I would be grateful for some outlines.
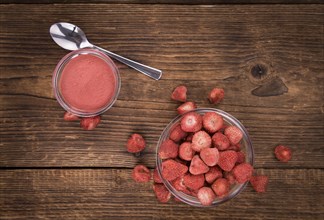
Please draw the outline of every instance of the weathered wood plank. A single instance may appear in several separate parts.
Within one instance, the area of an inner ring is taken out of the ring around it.
[[[236,116],[248,128],[254,144],[256,153],[256,167],[287,167],[273,158],[273,148],[277,143],[292,146],[294,153],[293,161],[288,165],[295,167],[324,168],[323,145],[324,140],[323,93],[324,85],[322,21],[323,17],[323,5],[291,6],[277,5],[266,6],[262,5],[220,5],[216,7],[153,5],[111,5],[75,4],[72,11],[67,12],[68,8],[62,4],[52,5],[0,5],[1,16],[0,55],[0,127],[1,143],[0,166],[8,167],[75,166],[120,167],[133,167],[137,160],[141,160],[151,167],[155,165],[155,146],[161,132],[165,126],[176,114],[174,110],[178,104],[168,99],[172,89],[179,84],[186,84],[189,89],[189,99],[197,102],[199,107],[211,107],[206,98],[208,91],[216,85],[225,88],[226,98],[218,107]],[[54,44],[48,34],[49,24],[62,20],[74,22],[77,20],[92,41],[121,54],[164,70],[163,80],[157,82],[121,65],[122,87],[119,99],[113,108],[104,115],[102,124],[95,131],[89,132],[82,131],[76,123],[63,122],[62,117],[63,111],[56,102],[51,89],[51,75],[56,63],[66,53]],[[138,159],[125,152],[124,146],[127,138],[133,132],[142,133],[148,142],[148,147],[143,156]],[[289,91],[279,96],[261,97],[268,94],[267,87],[260,96],[253,95],[252,90],[267,85],[274,79],[280,79]],[[251,68],[263,64],[267,69],[266,75],[252,77]],[[90,16],[79,16],[86,13]]]
[[[152,191],[151,184],[135,184],[130,177],[131,170],[118,170],[114,169],[102,170],[55,170],[0,170],[0,215],[1,219],[10,218],[28,218],[93,219],[111,218],[116,219],[162,219],[213,219],[217,218],[228,219],[318,219],[322,219],[324,215],[322,194],[324,190],[323,180],[324,174],[323,170],[305,169],[297,170],[293,169],[277,170],[268,169],[262,170],[256,171],[270,176],[270,180],[267,193],[257,195],[249,185],[243,193],[233,200],[218,207],[205,209],[191,207],[188,213],[189,206],[172,201],[168,204],[161,204],[157,202]]]

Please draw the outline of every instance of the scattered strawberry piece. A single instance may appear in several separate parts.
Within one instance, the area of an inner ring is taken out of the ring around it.
[[[145,149],[146,144],[144,138],[139,134],[135,133],[131,135],[127,142],[126,148],[127,146],[127,151],[131,153],[136,153],[140,152]]]
[[[175,142],[178,142],[184,139],[185,137],[186,139],[187,133],[188,132],[183,131],[181,128],[180,124],[178,124],[171,132],[169,138]]]
[[[208,98],[210,103],[215,104],[217,104],[223,100],[224,96],[224,90],[220,88],[213,88],[210,92]]]
[[[280,145],[275,148],[275,155],[278,160],[284,162],[289,162],[287,161],[291,160],[292,153],[290,148],[282,145]]]
[[[197,190],[204,186],[205,179],[203,174],[198,175],[186,174],[183,178],[183,182],[185,186],[192,190]]]
[[[228,138],[223,134],[219,132],[215,133],[212,137],[212,140],[213,146],[217,148],[219,150],[224,150],[228,149],[229,145],[230,147],[230,142]]]
[[[187,96],[187,90],[186,86],[182,86],[184,85],[176,87],[172,93],[171,98],[172,99],[176,101],[185,102],[186,102]]]
[[[213,190],[217,196],[222,197],[226,195],[226,193],[227,195],[230,189],[230,185],[227,179],[223,178],[221,178],[217,179],[211,186]]]
[[[80,126],[85,130],[91,130],[95,129],[100,122],[101,118],[100,116],[93,116],[95,117],[90,117],[82,118],[80,122]]]
[[[183,175],[188,171],[188,167],[187,166],[172,159],[168,159],[168,160],[162,162],[162,174],[163,178],[169,181],[175,180],[177,178]]]
[[[180,105],[177,109],[178,114],[183,114],[189,111],[193,110],[197,108],[195,103],[193,102],[185,102],[184,104]]]
[[[202,119],[201,115],[195,112],[188,112],[190,113],[186,113],[181,120],[181,127],[183,131],[188,132],[196,132],[200,130],[201,130],[202,126]]]
[[[228,180],[229,184],[231,185],[235,184],[236,181],[234,175],[233,176],[232,172],[224,172],[224,178]]]
[[[210,133],[214,133],[216,132],[223,127],[223,123],[224,123],[222,116],[214,112],[208,112],[204,114],[202,118],[203,121],[203,125],[204,129]]]
[[[197,175],[207,173],[209,171],[209,167],[202,161],[198,155],[195,155],[191,161],[191,163],[189,168],[189,172],[194,175]]]
[[[149,169],[146,166],[142,165],[138,165],[136,166],[135,166],[132,172],[132,178],[137,182],[149,182],[151,178],[151,174]]]
[[[205,172],[205,178],[206,182],[210,184],[214,182],[216,179],[221,178],[222,178],[222,173],[221,169],[217,166],[213,166],[213,168],[212,166],[206,174]]]
[[[229,150],[225,151],[219,152],[219,157],[218,166],[225,171],[231,171],[235,165],[236,161],[237,161],[237,157],[238,157],[236,152],[231,150]]]
[[[232,172],[235,178],[238,183],[246,183],[244,182],[249,181],[252,176],[253,171],[253,167],[248,163],[242,163],[234,167]]]
[[[212,140],[210,136],[207,132],[203,131],[199,131],[195,133],[192,140],[192,149],[195,151],[200,152],[202,149],[211,147]]]
[[[163,183],[162,178],[161,180],[159,173],[158,175],[158,171],[156,167],[153,172],[153,181],[156,183]]]
[[[236,163],[236,164],[240,164],[244,162],[245,162],[245,156],[244,152],[238,151],[240,152],[237,152],[238,157]]]
[[[179,157],[184,160],[186,161],[190,161],[193,157],[195,153],[195,151],[193,151],[191,145],[193,145],[189,142],[184,142],[180,145],[179,150]]]
[[[187,137],[186,138],[187,143],[188,142],[192,142],[192,140],[194,133],[189,133]]]
[[[208,187],[204,187],[200,188],[197,194],[197,196],[201,204],[205,206],[210,206],[213,202],[215,200],[216,196],[212,189]]]
[[[256,192],[260,192],[261,193],[266,192],[266,189],[269,181],[267,176],[263,175],[259,175],[257,176],[252,176],[250,180],[250,182],[252,186]]]
[[[168,190],[164,185],[165,184],[160,184],[156,183],[153,185],[153,189],[158,200],[159,201],[163,203],[167,203],[170,199],[171,198],[171,194]]]
[[[77,116],[69,112],[65,112],[64,115],[64,120],[67,121],[77,121],[81,119]]]
[[[168,139],[161,144],[161,145],[159,149],[159,153],[158,153],[160,158],[162,159],[175,158],[178,156],[179,145],[173,142],[172,140]]]
[[[242,132],[238,127],[234,126],[229,126],[225,129],[224,133],[232,144],[234,145],[238,144],[241,140],[243,136],[243,133]]]
[[[185,185],[184,184],[184,177],[182,176],[180,177],[179,177],[173,181],[171,183],[176,190],[181,191],[185,191],[187,189]]]
[[[219,152],[217,148],[205,148],[200,151],[200,157],[204,162],[207,165],[211,167],[216,165],[218,163],[219,157]]]

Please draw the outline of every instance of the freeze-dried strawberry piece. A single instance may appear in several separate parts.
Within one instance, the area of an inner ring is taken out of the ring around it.
[[[205,206],[210,206],[213,202],[215,200],[216,196],[212,189],[208,187],[204,187],[200,188],[197,194],[197,196],[201,204]]]
[[[191,145],[193,145],[189,142],[184,142],[180,145],[179,150],[179,157],[184,160],[186,161],[190,161],[193,157],[195,153],[196,152],[192,150]]]
[[[202,161],[198,155],[195,155],[191,161],[191,163],[189,168],[189,172],[194,175],[197,175],[207,173],[209,171],[209,167]]]
[[[172,140],[168,139],[161,144],[161,145],[159,149],[159,153],[158,153],[160,158],[162,159],[175,158],[178,156],[178,152],[179,148],[178,144],[174,143]]]
[[[224,150],[228,149],[229,145],[230,147],[230,142],[228,138],[223,134],[219,132],[215,133],[212,137],[212,140],[213,146],[217,148],[219,150]]]
[[[207,132],[203,131],[199,131],[195,133],[192,140],[192,149],[195,151],[200,152],[202,149],[211,147],[212,140],[210,136]]]
[[[200,130],[201,130],[202,126],[202,119],[201,115],[195,112],[188,112],[190,113],[186,113],[181,120],[181,127],[183,131],[188,132],[196,132]]]
[[[142,165],[138,165],[136,166],[135,166],[132,172],[132,178],[137,182],[149,182],[151,178],[151,173],[150,171],[146,166]]]
[[[172,159],[168,159],[168,160],[162,162],[162,174],[163,178],[169,181],[175,180],[177,178],[183,175],[188,171],[188,167],[187,166]]]
[[[200,157],[204,162],[207,165],[211,167],[216,165],[218,163],[219,157],[219,152],[217,148],[205,148],[200,151]]]
[[[245,156],[244,152],[238,151],[240,152],[237,152],[238,157],[236,163],[236,164],[240,164],[244,162],[245,162]]]
[[[100,122],[101,118],[100,116],[96,116],[92,117],[82,118],[80,122],[80,126],[85,130],[91,130],[95,129]]]
[[[67,121],[77,121],[81,119],[77,116],[69,112],[65,112],[64,115],[64,120]]]
[[[203,174],[198,175],[186,174],[183,178],[183,182],[185,186],[192,190],[197,190],[204,186],[205,179]]]
[[[224,133],[232,144],[234,145],[238,144],[241,140],[243,136],[243,133],[242,132],[238,127],[234,126],[229,126],[225,129]]]
[[[275,148],[275,155],[278,160],[284,162],[289,162],[287,161],[291,160],[292,153],[290,148],[282,145],[280,145]]]
[[[177,108],[178,115],[179,114],[183,114],[189,111],[193,110],[197,108],[195,103],[193,102],[186,102],[184,103]]]
[[[169,138],[175,142],[178,142],[184,139],[185,137],[186,139],[187,133],[188,132],[183,131],[181,128],[180,124],[179,124],[175,127],[174,127],[170,134]]]
[[[135,133],[131,135],[127,142],[126,148],[127,146],[127,151],[131,153],[136,153],[140,152],[145,149],[146,144],[144,138],[139,134]]]
[[[231,171],[233,168],[237,160],[237,156],[238,157],[236,152],[231,150],[229,150],[225,151],[219,152],[219,157],[218,166],[225,171]]]
[[[248,163],[242,163],[234,167],[232,172],[235,178],[238,183],[246,183],[244,182],[249,181],[252,176],[253,171],[253,167]]]
[[[208,112],[204,114],[202,118],[203,121],[203,125],[204,129],[210,133],[214,133],[216,132],[223,127],[223,123],[224,123],[222,116],[214,112]]]
[[[179,177],[171,182],[171,183],[176,190],[180,191],[184,191],[186,190],[186,186],[184,184],[184,177],[182,176],[180,177]]]
[[[172,99],[176,101],[185,102],[186,102],[187,96],[187,90],[186,86],[182,86],[184,85],[176,87],[172,93],[171,98]]]
[[[187,143],[188,142],[192,142],[192,140],[194,133],[189,133],[187,137],[186,138]]]
[[[156,167],[153,172],[153,181],[156,183],[163,183],[162,178],[161,180],[159,173],[158,175],[158,171]]]
[[[217,166],[213,166],[213,168],[212,166],[206,174],[205,172],[205,178],[206,182],[210,184],[214,182],[216,179],[221,178],[222,178],[222,170]]]
[[[236,181],[234,175],[233,176],[232,172],[224,172],[224,178],[228,180],[229,184],[231,185],[235,184]]]
[[[269,181],[267,176],[263,175],[259,175],[257,176],[252,176],[250,180],[250,182],[252,186],[256,192],[260,192],[261,193],[266,192],[266,189]]]
[[[208,98],[210,103],[215,104],[217,104],[223,100],[224,96],[224,90],[220,88],[213,88],[210,92]]]
[[[226,195],[226,193],[227,195],[230,189],[230,185],[227,179],[223,178],[221,178],[217,179],[211,186],[213,190],[217,196],[222,197]]]
[[[166,203],[170,200],[171,196],[171,194],[168,190],[164,185],[164,184],[155,183],[153,186],[153,189],[158,200],[159,201],[162,203]]]

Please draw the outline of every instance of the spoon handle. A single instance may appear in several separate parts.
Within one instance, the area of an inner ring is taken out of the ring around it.
[[[107,54],[111,57],[137,70],[145,75],[150,77],[156,80],[158,80],[160,79],[162,75],[162,71],[158,69],[148,66],[145,65],[129,59],[116,54],[94,45],[94,49],[95,48]]]

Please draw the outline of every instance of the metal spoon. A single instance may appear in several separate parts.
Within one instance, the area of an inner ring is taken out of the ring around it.
[[[92,44],[88,41],[84,32],[80,28],[75,25],[69,23],[62,22],[54,24],[50,27],[50,34],[53,40],[60,46],[65,49],[70,50],[77,50],[83,48],[89,47],[97,49],[105,53],[111,57],[123,63],[156,80],[160,79],[162,75],[162,71],[158,69],[148,66],[142,64],[126,58],[111,52],[99,47]]]

